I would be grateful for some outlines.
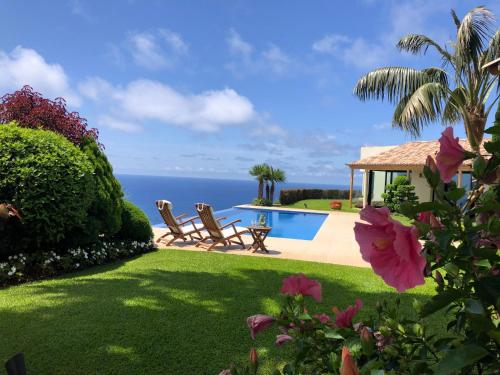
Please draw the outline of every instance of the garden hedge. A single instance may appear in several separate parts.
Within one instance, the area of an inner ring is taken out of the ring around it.
[[[153,234],[150,222],[145,213],[138,207],[132,203],[124,199],[123,205],[122,218],[122,225],[120,230],[116,235],[119,240],[131,240],[145,242],[149,241],[153,238]]]
[[[96,189],[94,197],[88,211],[87,219],[85,223],[84,230],[78,235],[80,244],[87,244],[95,242],[103,237],[110,238],[116,234],[120,229],[122,224],[123,192],[119,181],[114,177],[112,167],[107,158],[97,143],[93,138],[88,137],[82,141],[81,148],[91,163],[94,169],[93,174],[96,185]]]
[[[0,258],[21,250],[27,252],[46,247],[51,248],[65,239],[68,233],[82,227],[95,192],[95,184],[92,165],[80,149],[62,136],[50,131],[22,128],[13,123],[0,125],[0,202],[10,203],[21,212],[22,224],[2,226],[0,234]]]
[[[280,204],[285,205],[292,204],[299,201],[307,199],[349,199],[349,190],[331,189],[282,189],[280,192]]]

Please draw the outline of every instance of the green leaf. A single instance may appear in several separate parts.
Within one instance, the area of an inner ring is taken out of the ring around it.
[[[493,126],[489,128],[484,130],[484,133],[489,134],[500,134],[500,126]]]
[[[460,370],[464,367],[472,364],[489,354],[487,350],[482,347],[472,344],[466,344],[468,345],[461,346],[455,349],[448,351],[436,367],[435,372],[436,374],[440,374],[447,375]]]
[[[491,268],[491,264],[488,259],[481,259],[479,260],[474,262],[474,266],[475,265],[479,267],[483,267],[489,269]]]
[[[484,313],[484,308],[480,301],[476,300],[477,299],[468,298],[465,302],[465,310],[467,313],[479,315],[483,315]]]
[[[305,313],[300,315],[297,317],[299,320],[312,320],[312,318],[309,314]]]
[[[325,332],[325,337],[331,339],[343,339],[345,338],[336,331],[334,330],[329,330]]]
[[[484,145],[485,150],[492,154],[496,152],[500,152],[500,141],[497,141],[493,142],[485,142]]]
[[[420,311],[420,316],[425,317],[447,306],[454,301],[465,297],[464,292],[460,290],[453,289],[449,289],[436,295],[432,297],[429,301],[425,303]]]
[[[466,191],[464,188],[457,188],[449,191],[445,194],[447,198],[455,202],[459,200],[465,195]]]

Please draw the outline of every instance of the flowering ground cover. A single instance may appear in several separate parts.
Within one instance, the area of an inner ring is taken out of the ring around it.
[[[70,373],[75,374],[103,373],[112,374],[160,373],[165,374],[216,374],[232,362],[246,361],[249,346],[257,347],[262,373],[267,373],[290,354],[288,346],[274,347],[275,333],[270,330],[261,333],[252,342],[245,318],[256,313],[275,314],[280,309],[276,296],[281,288],[283,279],[293,274],[303,273],[322,282],[322,302],[317,305],[328,314],[333,306],[344,309],[359,298],[364,305],[355,318],[367,320],[378,300],[395,301],[397,294],[369,269],[288,260],[175,250],[160,250],[131,260],[118,262],[49,280],[16,286],[0,290],[0,361],[4,362],[8,357],[19,351],[25,352],[29,373],[40,374]],[[400,295],[403,310],[411,316],[413,298],[424,301],[434,294],[434,286],[427,284]],[[445,325],[438,312],[429,319],[430,328],[441,331]]]

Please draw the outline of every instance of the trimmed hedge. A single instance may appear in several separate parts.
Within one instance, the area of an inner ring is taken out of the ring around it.
[[[92,174],[94,169],[82,151],[62,136],[50,131],[22,128],[13,123],[0,126],[0,202],[10,203],[21,212],[22,224],[18,223],[14,226],[3,226],[0,232],[0,258],[22,251],[27,252],[45,248],[52,248],[63,241],[70,232],[83,227],[87,212],[95,193],[95,182]]]
[[[147,242],[153,238],[153,234],[150,222],[146,215],[139,207],[128,201],[124,200],[123,204],[122,219],[122,225],[120,230],[116,235],[117,238],[121,240],[129,240]]]
[[[95,242],[103,238],[111,238],[120,230],[122,223],[123,191],[119,182],[114,176],[112,167],[107,158],[94,139],[87,137],[82,141],[81,148],[83,152],[94,167],[94,176],[96,183],[96,189],[93,201],[90,206],[84,228],[76,237],[79,239],[75,242],[79,245],[84,245]]]
[[[299,201],[309,199],[349,199],[349,190],[331,189],[282,189],[280,192],[280,203],[283,205],[287,205],[292,204]]]

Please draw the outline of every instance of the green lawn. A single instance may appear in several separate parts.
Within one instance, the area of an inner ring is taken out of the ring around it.
[[[330,203],[333,199],[309,199],[305,200],[302,200],[290,205],[285,205],[281,207],[300,208],[306,208],[306,204],[308,209],[332,211],[330,207]],[[342,207],[341,211],[348,212],[359,212],[360,210],[354,207],[354,201],[352,209],[349,206],[349,200],[342,200]]]
[[[321,281],[324,295],[323,311],[330,312],[333,305],[344,307],[359,297],[366,303],[359,316],[366,319],[373,311],[370,306],[383,299],[394,299],[396,294],[368,269],[306,262],[178,250],[161,250],[127,261],[119,262],[51,280],[22,285],[0,290],[0,359],[2,363],[10,356],[19,351],[25,352],[29,374],[216,374],[229,363],[246,359],[249,349],[253,344],[257,347],[265,369],[269,369],[287,349],[278,349],[273,346],[275,331],[271,329],[258,337],[254,344],[251,340],[245,325],[245,317],[257,313],[271,313],[279,311],[276,297],[283,278],[293,273],[302,272]],[[412,298],[425,299],[434,292],[430,284],[402,296],[403,306],[410,314]],[[433,329],[444,325],[440,319],[432,319]]]

